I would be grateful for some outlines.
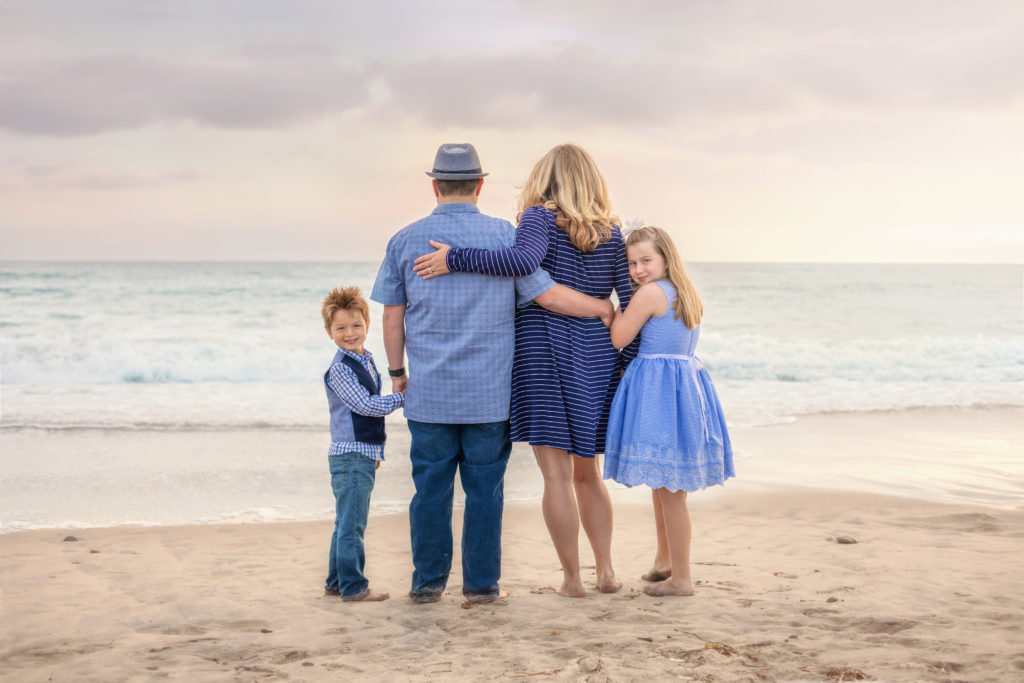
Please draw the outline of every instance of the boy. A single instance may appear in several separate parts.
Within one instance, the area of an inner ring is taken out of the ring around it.
[[[330,413],[331,444],[328,455],[336,506],[336,521],[331,543],[325,596],[339,595],[344,602],[386,600],[391,596],[372,591],[363,573],[365,560],[363,539],[376,470],[382,461],[385,438],[384,417],[404,404],[403,393],[380,396],[381,380],[372,356],[364,347],[370,321],[368,304],[356,286],[332,290],[323,300],[322,315],[327,334],[337,344],[338,350],[324,378]]]

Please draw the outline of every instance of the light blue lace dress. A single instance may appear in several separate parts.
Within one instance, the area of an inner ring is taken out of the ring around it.
[[[612,402],[609,420],[603,477],[630,486],[642,484],[655,488],[692,491],[719,484],[734,476],[732,449],[722,409],[710,377],[694,354],[701,327],[691,330],[676,319],[671,304],[666,314],[648,320],[642,329],[638,357],[628,366]],[[658,281],[671,303],[675,298],[675,288],[670,282]]]

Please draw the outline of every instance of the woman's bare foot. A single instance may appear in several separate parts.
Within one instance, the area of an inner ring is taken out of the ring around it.
[[[564,597],[575,598],[581,598],[586,596],[586,591],[580,581],[569,582],[565,581],[557,590],[557,592]]]
[[[598,590],[603,593],[614,593],[619,591],[622,587],[622,582],[613,574],[603,576],[599,576],[597,582]]]
[[[652,583],[644,587],[644,592],[649,595],[657,597],[666,596],[692,596],[694,593],[691,581],[687,579],[674,580],[670,578],[659,582]]]
[[[648,582],[656,582],[663,581],[671,576],[672,572],[670,567],[668,568],[661,569],[656,566],[654,566],[646,573],[641,576],[641,579]]]
[[[371,589],[368,589],[362,593],[351,596],[343,596],[342,599],[345,602],[374,602],[388,600],[391,596],[387,593],[377,593]]]

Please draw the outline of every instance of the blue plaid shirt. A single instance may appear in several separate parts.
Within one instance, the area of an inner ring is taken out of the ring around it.
[[[404,396],[400,393],[376,396],[370,394],[366,388],[361,384],[352,369],[342,363],[336,363],[331,366],[328,373],[327,383],[331,390],[354,412],[361,415],[375,417],[383,417],[404,404]],[[384,461],[383,444],[370,444],[359,442],[332,441],[329,450],[329,456],[355,452],[377,461]],[[360,355],[339,347],[340,352],[359,362],[373,377],[378,386],[382,384],[377,370],[371,353],[367,351]]]
[[[430,215],[401,229],[389,242],[371,294],[372,300],[385,305],[404,305],[409,379],[406,393],[405,418],[427,423],[470,424],[504,421],[509,417],[515,332],[514,319],[516,304],[528,303],[556,284],[542,268],[527,276],[513,279],[470,273],[453,273],[426,281],[412,272],[415,258],[433,251],[429,239],[455,246],[500,249],[514,245],[516,232],[508,221],[484,215],[471,203],[439,204]]]

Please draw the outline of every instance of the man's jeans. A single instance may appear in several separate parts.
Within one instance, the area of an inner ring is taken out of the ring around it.
[[[363,573],[365,561],[363,537],[366,526],[371,492],[374,486],[376,465],[375,461],[358,453],[352,452],[328,457],[331,475],[331,483],[336,502],[336,520],[331,542],[326,588],[339,590],[342,596],[356,596],[368,588],[368,582]]]
[[[451,568],[453,545],[451,524],[455,473],[457,467],[466,497],[461,548],[462,556],[463,592],[468,595],[497,596],[500,574],[503,479],[511,448],[508,421],[477,424],[447,424],[425,423],[408,420],[412,438],[411,453],[412,471],[416,492],[410,505],[410,527],[414,569],[410,596],[433,595],[444,591]]]

